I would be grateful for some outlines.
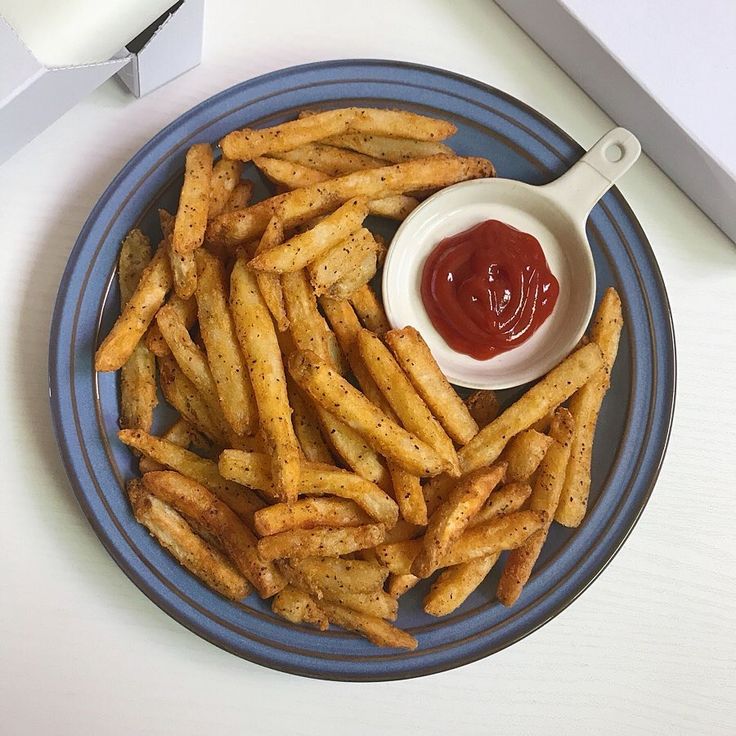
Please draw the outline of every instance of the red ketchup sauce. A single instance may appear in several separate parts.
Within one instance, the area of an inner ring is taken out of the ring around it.
[[[486,360],[520,345],[530,338],[552,313],[559,294],[559,284],[550,269],[538,240],[532,236],[497,220],[488,220],[458,234],[443,239],[430,254],[423,268],[421,286],[422,300],[432,323],[450,347],[479,360]]]

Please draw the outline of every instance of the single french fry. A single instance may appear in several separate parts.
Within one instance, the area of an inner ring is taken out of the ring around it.
[[[240,183],[242,168],[241,162],[228,159],[223,157],[213,165],[210,185],[208,215],[208,219],[212,219],[224,211],[236,186]]]
[[[377,451],[409,472],[419,475],[433,475],[439,473],[444,464],[434,450],[416,437],[389,419],[386,415],[314,353],[307,351],[292,354],[289,359],[289,371],[294,379],[314,402],[333,414],[368,440]]]
[[[513,437],[506,446],[499,459],[507,463],[506,482],[521,482],[528,481],[541,463],[549,447],[553,442],[552,438],[533,429],[529,429],[521,432]]]
[[[161,439],[168,441],[185,449],[189,449],[192,444],[204,448],[209,448],[210,442],[200,433],[186,420],[180,417],[161,435]],[[139,472],[142,474],[156,470],[162,470],[166,468],[149,457],[142,455],[139,464]]]
[[[238,601],[246,597],[251,591],[251,587],[246,579],[221,552],[196,534],[178,512],[169,505],[147,491],[140,480],[133,480],[128,485],[128,493],[135,518],[141,524],[147,528],[149,532],[177,561],[209,587],[232,600]]]
[[[398,575],[391,573],[389,576],[386,589],[388,594],[397,599],[399,598],[418,584],[422,580],[419,578],[411,574]]]
[[[374,562],[326,557],[311,557],[290,563],[297,567],[301,575],[309,581],[310,588],[322,592],[319,597],[323,597],[324,590],[339,589],[352,592],[368,592],[382,589],[389,573],[385,568]]]
[[[485,390],[481,389],[474,392],[466,398],[465,403],[472,417],[481,429],[491,423],[498,415],[500,410],[500,406],[496,393],[492,390]]]
[[[202,248],[196,253],[198,269],[198,284],[196,294],[200,329],[207,352],[210,369],[216,384],[223,412],[228,422],[236,434],[252,434],[257,427],[257,409],[252,387],[236,335],[231,313],[228,306],[224,271],[220,262]]]
[[[478,431],[478,425],[471,415],[466,406],[447,380],[435,360],[429,348],[417,330],[412,327],[406,327],[402,329],[390,330],[385,335],[385,339],[399,364],[409,378],[414,387],[451,438],[460,445],[466,444]]]
[[[396,361],[391,353],[378,336],[364,328],[358,334],[356,341],[357,348],[373,379],[405,428],[432,448],[443,462],[443,470],[454,476],[460,476],[459,463],[452,441],[432,414]]]
[[[258,271],[255,275],[260,291],[267,306],[277,325],[279,331],[288,330],[289,322],[286,311],[284,296],[280,274]],[[283,243],[284,235],[283,223],[278,216],[274,215],[269,222],[261,238],[256,251],[256,255]]]
[[[362,283],[366,283],[376,271],[378,244],[370,231],[365,228],[361,228],[347,237],[344,241],[327,251],[310,263],[307,269],[313,289],[318,296],[328,293],[338,297],[342,296],[340,288],[335,289],[335,284],[339,284],[340,280],[351,276],[354,271],[362,268],[362,261],[365,255],[372,256],[373,271]]]
[[[254,187],[252,181],[248,180],[243,180],[238,182],[232,191],[224,207],[222,212],[230,212],[247,207],[252,197]]]
[[[277,568],[259,555],[256,538],[235,512],[202,484],[173,471],[159,471],[146,474],[142,479],[146,490],[171,506],[184,516],[192,519],[218,541],[241,574],[245,576],[263,598],[271,597],[284,587],[285,580]]]
[[[434,616],[445,616],[457,609],[483,581],[492,569],[499,557],[499,552],[453,566],[443,571],[439,576],[424,599],[423,606],[425,613]]]
[[[485,159],[453,156],[436,156],[378,168],[354,172],[340,177],[278,195],[249,207],[220,215],[211,222],[207,231],[207,242],[230,248],[259,236],[264,230],[271,217],[281,208],[285,228],[292,228],[333,210],[342,203],[358,197],[367,201],[429,188],[439,188],[464,180],[493,176],[495,172],[491,163]]]
[[[378,562],[389,570],[392,575],[407,575],[411,574],[411,568],[414,560],[421,550],[422,546],[422,539],[409,539],[385,543],[378,544],[373,551]]]
[[[424,497],[419,477],[411,474],[392,464],[389,469],[391,474],[394,496],[398,504],[402,519],[414,525],[422,526],[427,524],[428,519],[427,506]]]
[[[181,191],[172,237],[172,250],[179,254],[191,253],[202,245],[207,224],[213,161],[212,147],[208,144],[195,144],[187,150],[184,180]]]
[[[592,377],[603,364],[603,358],[600,350],[596,344],[592,343],[574,352],[563,361],[492,422],[481,430],[471,441],[460,450],[459,457],[463,472],[467,472],[495,461],[511,438],[545,416],[550,409],[559,406]]]
[[[479,511],[494,489],[501,481],[506,471],[505,463],[499,463],[491,467],[478,469],[460,479],[447,500],[430,517],[428,526],[423,538],[422,549],[412,565],[411,573],[422,578],[429,577],[439,566],[455,542],[460,538],[473,516]]]
[[[175,218],[167,210],[159,209],[159,216],[163,239],[161,247],[165,247],[167,251],[171,268],[174,292],[180,299],[187,300],[193,295],[196,288],[197,272],[195,260],[192,252],[182,253],[176,253],[172,246],[172,238],[175,222]]]
[[[328,630],[329,622],[326,615],[309,595],[293,586],[288,585],[276,594],[272,602],[272,609],[274,613],[295,624],[310,624],[323,631]]]
[[[368,213],[368,208],[364,201],[358,198],[349,200],[304,233],[297,234],[285,242],[259,253],[249,264],[252,269],[275,273],[294,272],[306,266],[328,250],[338,245],[352,233],[358,230]]]
[[[361,170],[379,167],[385,165],[382,160],[363,155],[354,151],[320,143],[310,143],[288,151],[270,154],[275,158],[293,163],[319,171],[330,177],[335,177]]]
[[[592,342],[599,346],[603,356],[603,365],[570,400],[569,407],[575,422],[575,427],[564,485],[555,517],[558,522],[566,526],[575,527],[580,524],[586,512],[591,480],[590,473],[593,443],[599,411],[610,383],[610,374],[616,358],[623,322],[622,308],[620,298],[614,288],[608,288],[594,316],[590,334]]]
[[[416,649],[417,641],[413,636],[393,626],[389,623],[378,617],[354,611],[343,606],[325,601],[321,601],[319,606],[327,616],[330,622],[348,630],[354,631],[364,636],[378,646],[395,648]]]
[[[264,507],[263,501],[250,489],[221,477],[216,463],[169,441],[152,436],[140,430],[121,430],[118,434],[119,439],[125,444],[164,466],[196,481],[208,489],[225,503],[242,519],[251,527],[255,512]]]
[[[137,428],[150,431],[153,419],[153,411],[157,403],[156,371],[155,358],[142,341],[139,341],[132,353],[121,369],[120,380],[120,427],[125,428]],[[132,230],[123,241],[118,261],[118,277],[120,289],[120,301],[123,308],[135,291],[142,275],[151,258],[151,251],[149,239],[138,230]]]
[[[365,328],[381,336],[391,328],[382,305],[380,301],[370,285],[366,285],[352,292],[349,297],[349,300],[356,312],[360,321]]]
[[[244,355],[255,397],[260,421],[260,427],[272,457],[271,472],[273,486],[279,496],[286,501],[296,500],[300,471],[300,449],[291,420],[291,412],[282,357],[273,322],[267,306],[261,294],[256,277],[247,267],[247,256],[240,252],[231,275],[230,306],[238,338]]]
[[[509,514],[521,509],[529,498],[532,492],[532,487],[527,483],[514,482],[502,485],[492,492],[487,502],[471,519],[468,526],[473,527],[485,523],[505,514]]]
[[[187,330],[191,329],[197,319],[197,310],[196,299],[192,298],[184,300],[173,293],[166,302],[164,306],[167,306],[174,310],[184,324]],[[149,350],[157,357],[162,358],[170,355],[170,351],[168,346],[162,335],[154,319],[146,333],[144,341]]]
[[[359,526],[371,523],[371,517],[354,502],[343,498],[304,498],[291,503],[277,503],[260,510],[254,516],[255,531],[260,536],[266,536],[294,529],[309,529],[317,527],[336,527]]]
[[[401,138],[367,134],[348,133],[329,137],[324,141],[329,145],[351,150],[381,161],[398,162],[438,155],[453,155],[454,151],[449,146],[437,142],[422,140],[416,140],[410,137]]]
[[[366,244],[357,249],[354,255],[355,259],[351,270],[344,273],[330,288],[330,293],[339,298],[347,298],[357,290],[368,284],[375,275],[385,253],[385,247],[376,241],[376,249]]]
[[[318,310],[315,294],[303,269],[295,272],[283,274],[281,280],[289,328],[295,347],[300,350],[312,350],[325,360],[332,360],[327,335],[327,328],[324,320]]]
[[[264,559],[271,560],[286,558],[301,558],[319,556],[337,557],[374,546],[382,541],[385,533],[385,528],[381,523],[350,527],[324,527],[312,529],[296,529],[260,538],[257,549]]]
[[[97,350],[95,356],[95,370],[100,371],[112,371],[120,369],[132,354],[165,298],[172,285],[171,271],[165,249],[159,249],[142,272],[136,289],[130,296],[112,328]]]
[[[292,419],[296,436],[303,454],[307,461],[319,463],[334,464],[334,459],[322,436],[317,416],[312,406],[305,398],[297,387],[289,380],[287,384],[289,399],[292,409]]]

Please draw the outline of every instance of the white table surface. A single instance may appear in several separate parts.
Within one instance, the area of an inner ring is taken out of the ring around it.
[[[676,417],[667,459],[651,500],[630,539],[605,572],[581,598],[543,629],[493,657],[448,673],[392,684],[345,684],[314,681],[269,671],[219,650],[175,623],[134,587],[105,552],[77,506],[60,460],[50,424],[46,369],[49,320],[60,277],[77,234],[98,196],[127,159],[165,124],[206,97],[244,79],[288,65],[331,58],[378,57],[410,60],[455,70],[499,87],[538,108],[584,145],[591,145],[612,123],[490,0],[420,0],[229,2],[209,0],[203,65],[144,99],[136,101],[112,80],[76,107],[0,168],[0,454],[3,472],[0,511],[0,731],[9,734],[188,734],[202,731],[272,735],[387,733],[462,734],[488,733],[711,734],[736,732],[736,570],[733,455],[736,448],[736,249],[646,157],[625,178],[621,187],[651,240],[669,290],[677,333],[679,379]]]

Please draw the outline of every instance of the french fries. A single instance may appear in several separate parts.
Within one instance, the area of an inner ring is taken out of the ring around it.
[[[164,240],[161,246],[167,249],[172,273],[173,287],[176,295],[183,300],[187,300],[193,295],[196,288],[197,271],[194,257],[192,252],[178,253],[173,250],[172,239],[175,218],[167,211],[159,208],[159,217]]]
[[[368,284],[352,292],[349,296],[349,300],[356,312],[360,321],[364,327],[380,336],[384,335],[391,328],[382,305],[376,294]]]
[[[499,558],[500,553],[494,553],[489,555],[471,560],[448,568],[441,573],[424,599],[423,606],[425,613],[438,617],[448,615],[465,602],[471,593],[475,591],[487,576]]]
[[[360,526],[346,527],[326,527],[310,529],[296,529],[260,538],[258,545],[258,551],[265,560],[274,560],[286,558],[301,558],[319,556],[337,557],[374,546],[383,540],[386,528],[381,524],[369,524]]]
[[[229,212],[243,208],[247,206],[253,194],[253,182],[249,180],[245,180],[236,184],[231,193],[222,212]],[[210,216],[214,218],[215,214]]]
[[[349,133],[330,137],[325,140],[329,145],[348,149],[370,157],[374,159],[396,163],[418,158],[423,158],[436,155],[454,155],[452,149],[445,144],[429,141],[417,140],[411,137],[407,138],[390,137],[370,134],[364,135]]]
[[[195,298],[184,300],[173,293],[164,304],[172,308],[184,324],[187,330],[191,329],[197,319],[197,307]],[[170,355],[170,350],[159,329],[155,321],[150,326],[145,336],[144,341],[149,350],[157,357],[162,358]]]
[[[511,439],[500,456],[500,460],[507,463],[506,482],[523,482],[529,480],[542,461],[548,448],[553,442],[552,438],[533,429],[529,429],[519,433]]]
[[[381,160],[352,151],[333,146],[320,143],[309,143],[291,150],[270,154],[275,158],[297,164],[323,173],[330,177],[335,177],[363,169],[375,168],[384,165]]]
[[[240,178],[242,170],[242,163],[222,157],[212,168],[207,216],[211,219],[222,213],[227,207],[233,192],[240,183]]]
[[[472,417],[480,428],[484,427],[491,423],[498,415],[500,408],[499,402],[495,392],[491,390],[477,390],[468,396],[465,401],[468,410]]]
[[[288,329],[289,325],[286,309],[281,279],[278,274],[258,271],[255,275],[262,297],[275,321],[279,331],[283,332]],[[274,215],[269,222],[260,240],[256,251],[257,255],[283,242],[284,238],[283,223],[278,216]]]
[[[184,181],[181,191],[172,237],[172,250],[176,253],[182,255],[193,252],[202,245],[207,224],[213,163],[212,147],[208,144],[195,144],[187,150]]]
[[[324,597],[324,590],[342,590],[352,592],[369,592],[382,589],[388,575],[388,571],[377,563],[367,561],[325,557],[310,557],[291,564],[297,567],[300,573],[308,582],[310,589],[315,590],[319,598]]]
[[[294,529],[309,529],[317,527],[340,527],[365,525],[371,523],[371,517],[354,502],[343,498],[304,498],[291,503],[278,503],[259,510],[254,516],[254,525],[256,533],[262,537]]]
[[[334,459],[322,436],[317,416],[313,408],[294,384],[288,380],[287,385],[290,404],[292,408],[292,417],[294,429],[303,455],[310,462],[334,464]]]
[[[300,624],[306,623],[314,626],[323,631],[329,629],[329,622],[327,616],[307,593],[287,584],[274,598],[272,602],[272,612],[293,623]]]

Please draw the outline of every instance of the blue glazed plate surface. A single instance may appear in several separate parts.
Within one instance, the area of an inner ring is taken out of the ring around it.
[[[92,371],[93,351],[117,315],[118,299],[114,276],[118,246],[128,230],[138,225],[155,238],[158,206],[175,209],[186,148],[198,141],[216,141],[234,127],[270,125],[295,117],[303,107],[345,105],[399,107],[452,120],[459,130],[450,142],[459,153],[486,156],[494,162],[499,175],[541,185],[555,178],[579,158],[583,149],[543,116],[500,91],[470,79],[428,67],[384,61],[334,61],[291,68],[248,81],[212,97],[177,119],[136,154],[109,186],[88,218],[72,253],[60,287],[51,332],[50,357],[50,394],[57,436],[72,485],[86,515],[112,557],[141,590],[181,624],[215,644],[249,660],[284,671],[320,678],[348,680],[385,680],[411,677],[446,670],[494,653],[539,628],[572,602],[602,571],[631,531],[651,493],[664,455],[671,422],[675,389],[674,337],[665,287],[646,236],[620,193],[614,188],[594,209],[587,225],[598,277],[598,297],[607,286],[614,285],[622,296],[626,324],[610,390],[601,414],[593,461],[593,484],[588,516],[577,531],[554,526],[531,580],[514,608],[506,609],[493,599],[499,566],[459,610],[444,619],[433,619],[420,610],[425,585],[402,597],[398,624],[418,637],[420,647],[414,652],[383,650],[339,629],[323,633],[293,625],[273,616],[268,604],[252,596],[238,605],[219,597],[186,572],[134,521],[123,491],[123,481],[134,473],[133,458],[117,440],[117,376]]]

